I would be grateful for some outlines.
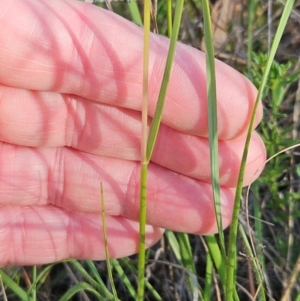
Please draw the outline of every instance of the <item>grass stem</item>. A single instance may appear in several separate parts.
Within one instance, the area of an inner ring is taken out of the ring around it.
[[[257,96],[253,110],[248,130],[243,154],[239,173],[237,186],[234,204],[232,223],[230,228],[230,232],[228,250],[227,270],[226,285],[226,300],[233,300],[233,295],[235,283],[235,268],[237,260],[236,259],[237,254],[236,245],[237,237],[238,221],[238,217],[240,209],[240,200],[242,193],[243,180],[245,171],[248,152],[251,137],[254,126],[255,115],[267,81],[273,60],[274,60],[277,49],[288,19],[293,7],[295,0],[287,0],[272,44],[267,62]]]

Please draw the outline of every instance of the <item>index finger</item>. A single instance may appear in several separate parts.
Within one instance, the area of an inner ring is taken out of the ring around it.
[[[68,0],[38,1],[28,0],[16,1],[8,0],[0,4],[2,14],[0,24],[6,30],[0,31],[0,81],[4,84],[20,88],[75,94],[95,101],[141,111],[143,33],[142,29],[114,14],[84,3]],[[178,43],[162,121],[169,126],[189,134],[204,136],[208,135],[205,60],[204,54],[195,49]],[[220,61],[216,61],[219,139],[230,139],[243,134],[248,125],[256,95],[256,89],[246,78]],[[157,35],[152,35],[150,57],[149,115],[153,116],[164,68],[169,41],[165,38]],[[260,106],[256,119],[257,125],[263,112]],[[23,11],[18,17],[18,22],[15,22],[15,11]]]

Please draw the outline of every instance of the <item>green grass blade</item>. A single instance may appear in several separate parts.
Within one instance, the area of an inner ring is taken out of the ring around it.
[[[145,285],[147,289],[152,295],[154,299],[151,298],[151,300],[163,301],[162,297],[158,294],[158,293],[150,283],[151,282],[147,281],[146,280]]]
[[[104,195],[102,181],[100,184],[101,204],[102,224],[103,233],[105,250],[105,254],[107,267],[109,279],[112,290],[114,297],[115,300],[118,300],[117,293],[115,287],[113,278],[112,274],[112,270],[110,262],[110,258],[109,254],[108,245],[107,231],[106,224],[105,207],[104,200]]]
[[[22,300],[34,301],[33,300],[30,296],[29,296],[25,290],[24,290],[12,279],[1,269],[0,270],[0,275],[4,284],[12,291]]]
[[[178,233],[177,238],[178,236],[178,241],[180,248],[180,252],[182,260],[182,265],[189,271],[194,275],[197,275],[193,257],[192,250],[190,243],[188,234],[184,233]],[[195,291],[195,284],[200,290],[200,287],[197,282],[197,277],[196,280],[196,284],[192,277],[188,276],[188,280],[191,291]]]
[[[148,91],[149,69],[149,58],[150,36],[150,14],[151,0],[145,0],[144,5],[144,32],[143,65],[143,79],[142,86],[143,84],[142,107],[142,134],[141,157],[141,163],[147,163],[147,159],[146,153],[147,149],[148,129],[147,125],[148,119]]]
[[[1,274],[0,277],[0,295],[3,296],[3,301],[8,301],[7,298],[5,290],[2,279]]]
[[[143,24],[141,16],[137,2],[138,1],[132,1],[128,2],[128,5],[131,17],[131,20],[135,23],[140,26],[143,26]]]
[[[262,216],[259,205],[257,201],[258,200],[254,200],[253,206],[254,214],[254,223],[255,239],[257,243],[255,247],[257,248],[257,244],[259,246],[263,246],[263,233]],[[262,269],[263,270],[265,270],[265,267],[264,256],[261,255],[257,255],[258,257],[259,262]],[[252,186],[253,193],[257,196],[259,195],[258,189],[257,185],[254,185],[254,187]],[[256,253],[260,252],[261,251],[256,249]]]
[[[175,237],[175,234],[171,231],[166,231],[166,236],[173,252],[175,256],[175,257],[187,274],[189,285],[191,289],[191,291],[194,289],[195,283],[198,288],[202,296],[202,290],[200,286],[197,282],[197,278],[194,278],[197,276],[196,269],[193,258],[192,249],[192,248],[189,241],[189,237],[187,234],[183,233],[178,233]]]
[[[144,300],[145,272],[145,251],[146,247],[145,244],[146,222],[146,201],[147,179],[147,164],[146,155],[148,132],[147,122],[148,120],[148,90],[149,56],[150,32],[150,22],[151,0],[144,0],[144,25],[143,58],[143,76],[142,85],[143,89],[142,100],[142,130],[141,153],[141,164],[140,187],[140,195],[139,238],[139,245],[138,268],[138,300],[142,301]]]
[[[167,8],[167,16],[168,32],[168,37],[171,38],[172,36],[172,26],[173,28],[172,23],[172,0],[166,0]]]
[[[89,273],[95,280],[96,281],[100,284],[104,286],[103,280],[101,278],[101,276],[100,276],[98,271],[97,268],[92,260],[86,260],[85,262],[88,267],[90,271]]]
[[[145,286],[147,289],[152,295],[154,299],[153,300],[162,301],[164,301],[163,300],[158,293],[149,282],[150,281],[145,280]],[[124,258],[120,259],[124,265],[126,265],[132,272],[132,273],[136,275],[137,274],[137,270],[136,268],[131,262],[128,258]],[[152,300],[152,298],[150,299]]]
[[[225,289],[226,277],[226,262],[224,262],[219,246],[215,237],[216,236],[210,235],[205,237],[206,242],[208,247],[211,258],[213,261],[220,278],[222,284]]]
[[[122,267],[119,263],[117,259],[112,259],[111,262],[115,270],[118,274],[122,282],[127,289],[129,293],[134,300],[137,300],[137,295],[135,290],[127,276]]]
[[[144,300],[145,272],[145,266],[146,262],[145,257],[145,252],[146,248],[145,244],[146,226],[145,228],[146,222],[146,198],[147,168],[147,164],[143,162],[141,172],[140,203],[140,231],[139,235],[140,237],[139,246],[138,269],[138,300],[142,301]]]
[[[178,233],[177,238],[178,236],[178,242],[180,247],[180,251],[182,260],[183,266],[192,273],[196,275],[196,269],[194,263],[193,257],[192,250],[190,243],[188,234],[184,233]]]
[[[220,278],[221,283],[224,290],[225,292],[226,286],[226,261],[224,261],[217,241],[215,237],[216,236],[210,235],[205,237],[206,242],[209,250],[209,253],[216,269]],[[234,289],[234,300],[239,300],[237,292],[235,288]]]
[[[91,276],[77,260],[73,260],[73,259],[68,261],[70,265],[71,265],[84,277],[87,282],[99,292],[100,292],[102,296],[104,296],[110,300],[113,300],[114,298],[113,294],[109,292],[105,285],[104,285],[102,281],[100,282],[95,281],[93,277],[91,277]]]
[[[56,263],[52,264],[47,265],[45,268],[43,268],[37,275],[37,270],[35,267],[35,272],[33,269],[32,273],[33,273],[32,279],[32,283],[29,289],[28,290],[28,294],[31,294],[33,300],[36,300],[36,292],[41,285],[43,285],[44,282],[47,276],[49,275],[50,271],[52,268]]]
[[[202,0],[203,9],[204,29],[206,52],[206,69],[207,89],[208,111],[209,135],[210,155],[211,177],[215,212],[220,241],[220,245],[223,256],[225,259],[225,243],[222,224],[222,220],[220,198],[219,171],[218,148],[218,135],[217,112],[216,80],[215,75],[215,69],[214,52],[212,32],[210,13],[209,4],[209,0]]]
[[[50,272],[53,267],[54,266],[58,263],[56,262],[57,263],[50,264],[43,268],[37,275],[33,276],[33,282],[31,286],[28,291],[28,294],[32,294],[31,290],[35,289],[35,290],[41,286]]]
[[[169,79],[171,74],[172,65],[175,52],[175,49],[179,31],[184,0],[177,0],[175,10],[174,21],[171,39],[165,68],[161,87],[153,120],[150,128],[148,141],[147,145],[147,149],[146,158],[149,163],[154,148],[155,142],[159,128],[162,116],[163,109],[168,86]]]
[[[32,287],[31,285],[32,293],[31,291],[33,301],[36,301],[36,284],[37,272],[37,268],[35,264],[32,268]]]
[[[205,279],[205,285],[204,290],[203,297],[205,301],[210,301],[211,299],[212,278],[213,268],[213,262],[209,252],[207,254],[206,266]]]
[[[145,253],[145,235],[146,213],[146,199],[147,177],[147,165],[150,160],[153,150],[159,127],[161,119],[168,83],[170,77],[172,64],[179,30],[182,11],[184,0],[178,0],[176,4],[174,26],[172,34],[171,41],[162,83],[154,116],[150,129],[148,140],[146,140],[147,134],[147,124],[148,112],[147,108],[148,102],[148,72],[149,50],[150,15],[150,4],[148,5],[146,0],[144,6],[144,45],[143,94],[142,125],[143,123],[142,140],[142,157],[140,197],[140,234],[139,257],[139,273],[138,277],[139,281],[138,296],[139,300],[143,300],[144,292]]]
[[[229,243],[228,250],[226,289],[226,300],[233,300],[233,295],[235,283],[235,277],[236,249],[237,232],[238,224],[238,218],[240,207],[240,199],[242,191],[243,181],[250,140],[254,125],[254,121],[259,102],[261,98],[266,84],[270,69],[276,53],[277,49],[288,19],[293,7],[295,0],[287,0],[274,38],[265,69],[259,89],[256,101],[253,110],[247,135],[240,169],[239,174],[237,187],[236,192],[233,212],[232,223],[230,229]]]
[[[182,263],[182,259],[180,251],[180,247],[177,239],[174,233],[174,232],[167,230],[165,233],[165,234],[173,252],[177,261]]]
[[[82,291],[87,291],[91,293],[97,297],[99,299],[97,300],[105,301],[106,299],[101,296],[92,286],[84,282],[80,282],[71,287],[59,300],[60,301],[65,301],[72,300],[72,297],[76,294]]]
[[[259,290],[260,300],[265,301],[266,301],[266,298],[263,283],[264,283],[263,274],[261,270],[260,264],[258,258],[255,258],[254,254],[253,253],[247,237],[242,226],[240,224],[239,229],[239,231],[243,240],[244,244],[245,247],[247,251],[247,255],[248,255],[251,261],[256,276],[256,280],[257,280],[260,286],[259,285]]]

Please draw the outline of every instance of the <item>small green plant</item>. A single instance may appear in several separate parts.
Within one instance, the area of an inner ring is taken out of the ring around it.
[[[293,87],[299,78],[299,71],[290,61],[286,63],[279,63],[274,60],[272,64],[269,77],[264,92],[264,98],[265,116],[260,125],[259,130],[266,146],[268,154],[273,157],[266,165],[263,175],[252,185],[251,189],[255,199],[253,204],[255,240],[258,247],[256,250],[266,283],[269,284],[270,270],[266,267],[269,263],[270,258],[265,258],[259,248],[268,247],[271,242],[275,246],[272,258],[272,263],[276,266],[297,267],[298,254],[293,251],[299,248],[298,240],[294,240],[293,228],[295,219],[299,218],[299,210],[296,205],[299,199],[299,193],[297,188],[290,180],[300,175],[297,173],[298,165],[293,165],[293,156],[290,151],[284,152],[284,150],[298,144],[299,140],[293,135],[295,125],[287,122],[288,117],[286,111],[282,109],[286,104],[292,94]],[[253,54],[253,67],[248,75],[256,85],[259,85],[266,65],[267,56],[262,54],[259,55]],[[287,300],[287,295],[292,292],[287,288],[284,292],[281,300]],[[264,198],[263,204],[259,204],[258,200]],[[291,278],[284,280],[292,284]],[[267,223],[262,222],[263,218]]]

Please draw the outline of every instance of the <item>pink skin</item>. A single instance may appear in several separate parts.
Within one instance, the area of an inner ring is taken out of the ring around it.
[[[103,182],[110,256],[116,257],[126,256],[138,252],[139,191],[141,123],[142,67],[143,33],[140,28],[114,14],[80,2],[68,0],[8,0],[0,2],[0,26],[6,30],[0,31],[0,202],[0,265],[13,264],[43,264],[71,257],[86,259],[104,259],[99,183]],[[164,228],[192,233],[205,234],[217,232],[211,195],[205,82],[205,58],[203,53],[182,44],[178,44],[161,127],[148,175],[147,232],[147,245],[151,246],[161,237]],[[230,224],[234,193],[245,137],[257,91],[247,79],[223,63],[216,61],[218,105],[220,176],[224,228]],[[151,35],[149,105],[149,125],[154,112],[168,46],[168,39],[155,35]],[[258,135],[253,132],[244,184],[248,184],[258,177],[265,160],[265,148]],[[256,118],[256,126],[262,117],[261,105]]]

